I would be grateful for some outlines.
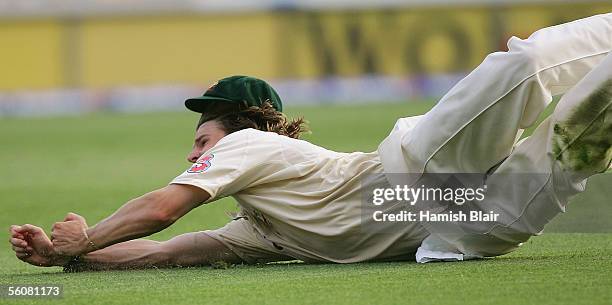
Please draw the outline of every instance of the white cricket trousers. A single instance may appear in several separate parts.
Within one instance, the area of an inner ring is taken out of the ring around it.
[[[509,51],[490,54],[478,67],[449,91],[432,110],[425,114],[414,127],[409,137],[402,137],[401,144],[405,169],[412,173],[485,173],[496,166],[494,174],[534,173],[546,175],[539,185],[523,185],[519,182],[490,181],[486,199],[481,204],[483,209],[503,212],[505,221],[491,224],[460,224],[455,233],[433,233],[423,243],[422,247],[435,247],[443,241],[467,256],[492,256],[504,254],[514,250],[531,236],[538,234],[553,217],[564,210],[569,198],[583,190],[588,177],[605,170],[610,165],[602,161],[607,156],[592,156],[591,164],[575,164],[576,155],[589,154],[588,142],[581,137],[609,145],[603,150],[609,155],[612,132],[601,132],[595,137],[592,130],[571,130],[563,137],[558,134],[566,122],[574,127],[572,120],[590,120],[611,125],[612,107],[602,108],[602,102],[588,98],[600,91],[612,92],[612,55],[608,55],[612,49],[612,14],[603,14],[539,30],[524,41],[513,36],[508,42]],[[551,117],[539,125],[533,135],[517,144],[523,129],[535,124],[539,115],[555,96],[564,94]],[[582,107],[608,109],[608,116],[583,110],[578,109]],[[586,118],[575,118],[587,114]]]

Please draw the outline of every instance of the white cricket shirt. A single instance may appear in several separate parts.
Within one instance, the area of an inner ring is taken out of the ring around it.
[[[231,195],[239,204],[243,213],[266,240],[277,245],[288,255],[308,261],[328,261],[344,263],[377,260],[414,259],[414,253],[428,233],[417,223],[408,223],[391,232],[378,233],[362,228],[361,208],[362,192],[362,179],[383,173],[383,168],[377,152],[365,153],[361,152],[343,153],[331,151],[305,141],[253,129],[245,129],[226,136],[200,158],[196,164],[170,183],[192,185],[207,191],[211,197],[209,202]]]

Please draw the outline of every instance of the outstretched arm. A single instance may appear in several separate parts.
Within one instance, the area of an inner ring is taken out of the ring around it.
[[[99,270],[180,267],[211,265],[218,263],[239,263],[243,261],[227,247],[204,232],[195,232],[180,235],[164,242],[140,239],[119,243],[81,256],[76,260],[72,257],[59,255],[54,249],[50,240],[41,228],[30,224],[20,226],[12,225],[10,229],[11,237],[10,242],[17,258],[27,263],[41,267],[63,266],[67,272]],[[71,218],[76,220],[75,215],[71,215]],[[80,217],[78,221],[84,221]]]
[[[55,223],[53,227],[52,239],[55,250],[62,255],[77,256],[121,242],[146,236],[162,230],[169,226],[181,217],[210,198],[207,192],[199,188],[187,185],[173,184],[144,195],[128,202],[107,218],[89,229],[84,221],[76,220]]]

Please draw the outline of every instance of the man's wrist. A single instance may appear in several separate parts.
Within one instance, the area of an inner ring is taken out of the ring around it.
[[[83,231],[83,233],[87,243],[87,245],[85,253],[86,253],[98,250],[100,249],[98,246],[90,237],[91,232],[89,228],[84,228]]]

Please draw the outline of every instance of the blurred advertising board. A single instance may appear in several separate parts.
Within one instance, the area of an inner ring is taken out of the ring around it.
[[[456,2],[436,0],[427,5],[420,1],[384,1],[376,8],[371,1],[355,1],[357,9],[348,9],[345,1],[333,1],[326,10],[320,2],[288,1],[262,1],[254,11],[232,10],[213,0],[207,5],[194,1],[201,9],[189,12],[185,2],[172,8],[155,6],[155,13],[100,10],[97,14],[62,10],[46,15],[24,15],[20,18],[0,18],[0,65],[5,73],[0,79],[0,115],[26,115],[39,108],[34,106],[42,99],[73,104],[79,100],[87,111],[101,108],[124,109],[142,109],[131,105],[145,97],[159,100],[154,109],[166,109],[181,103],[166,98],[186,96],[205,88],[216,79],[235,74],[253,75],[272,81],[288,104],[395,101],[439,97],[491,52],[505,50],[505,42],[513,35],[524,39],[537,29],[612,10],[612,3],[592,1],[558,2],[462,1]]]

